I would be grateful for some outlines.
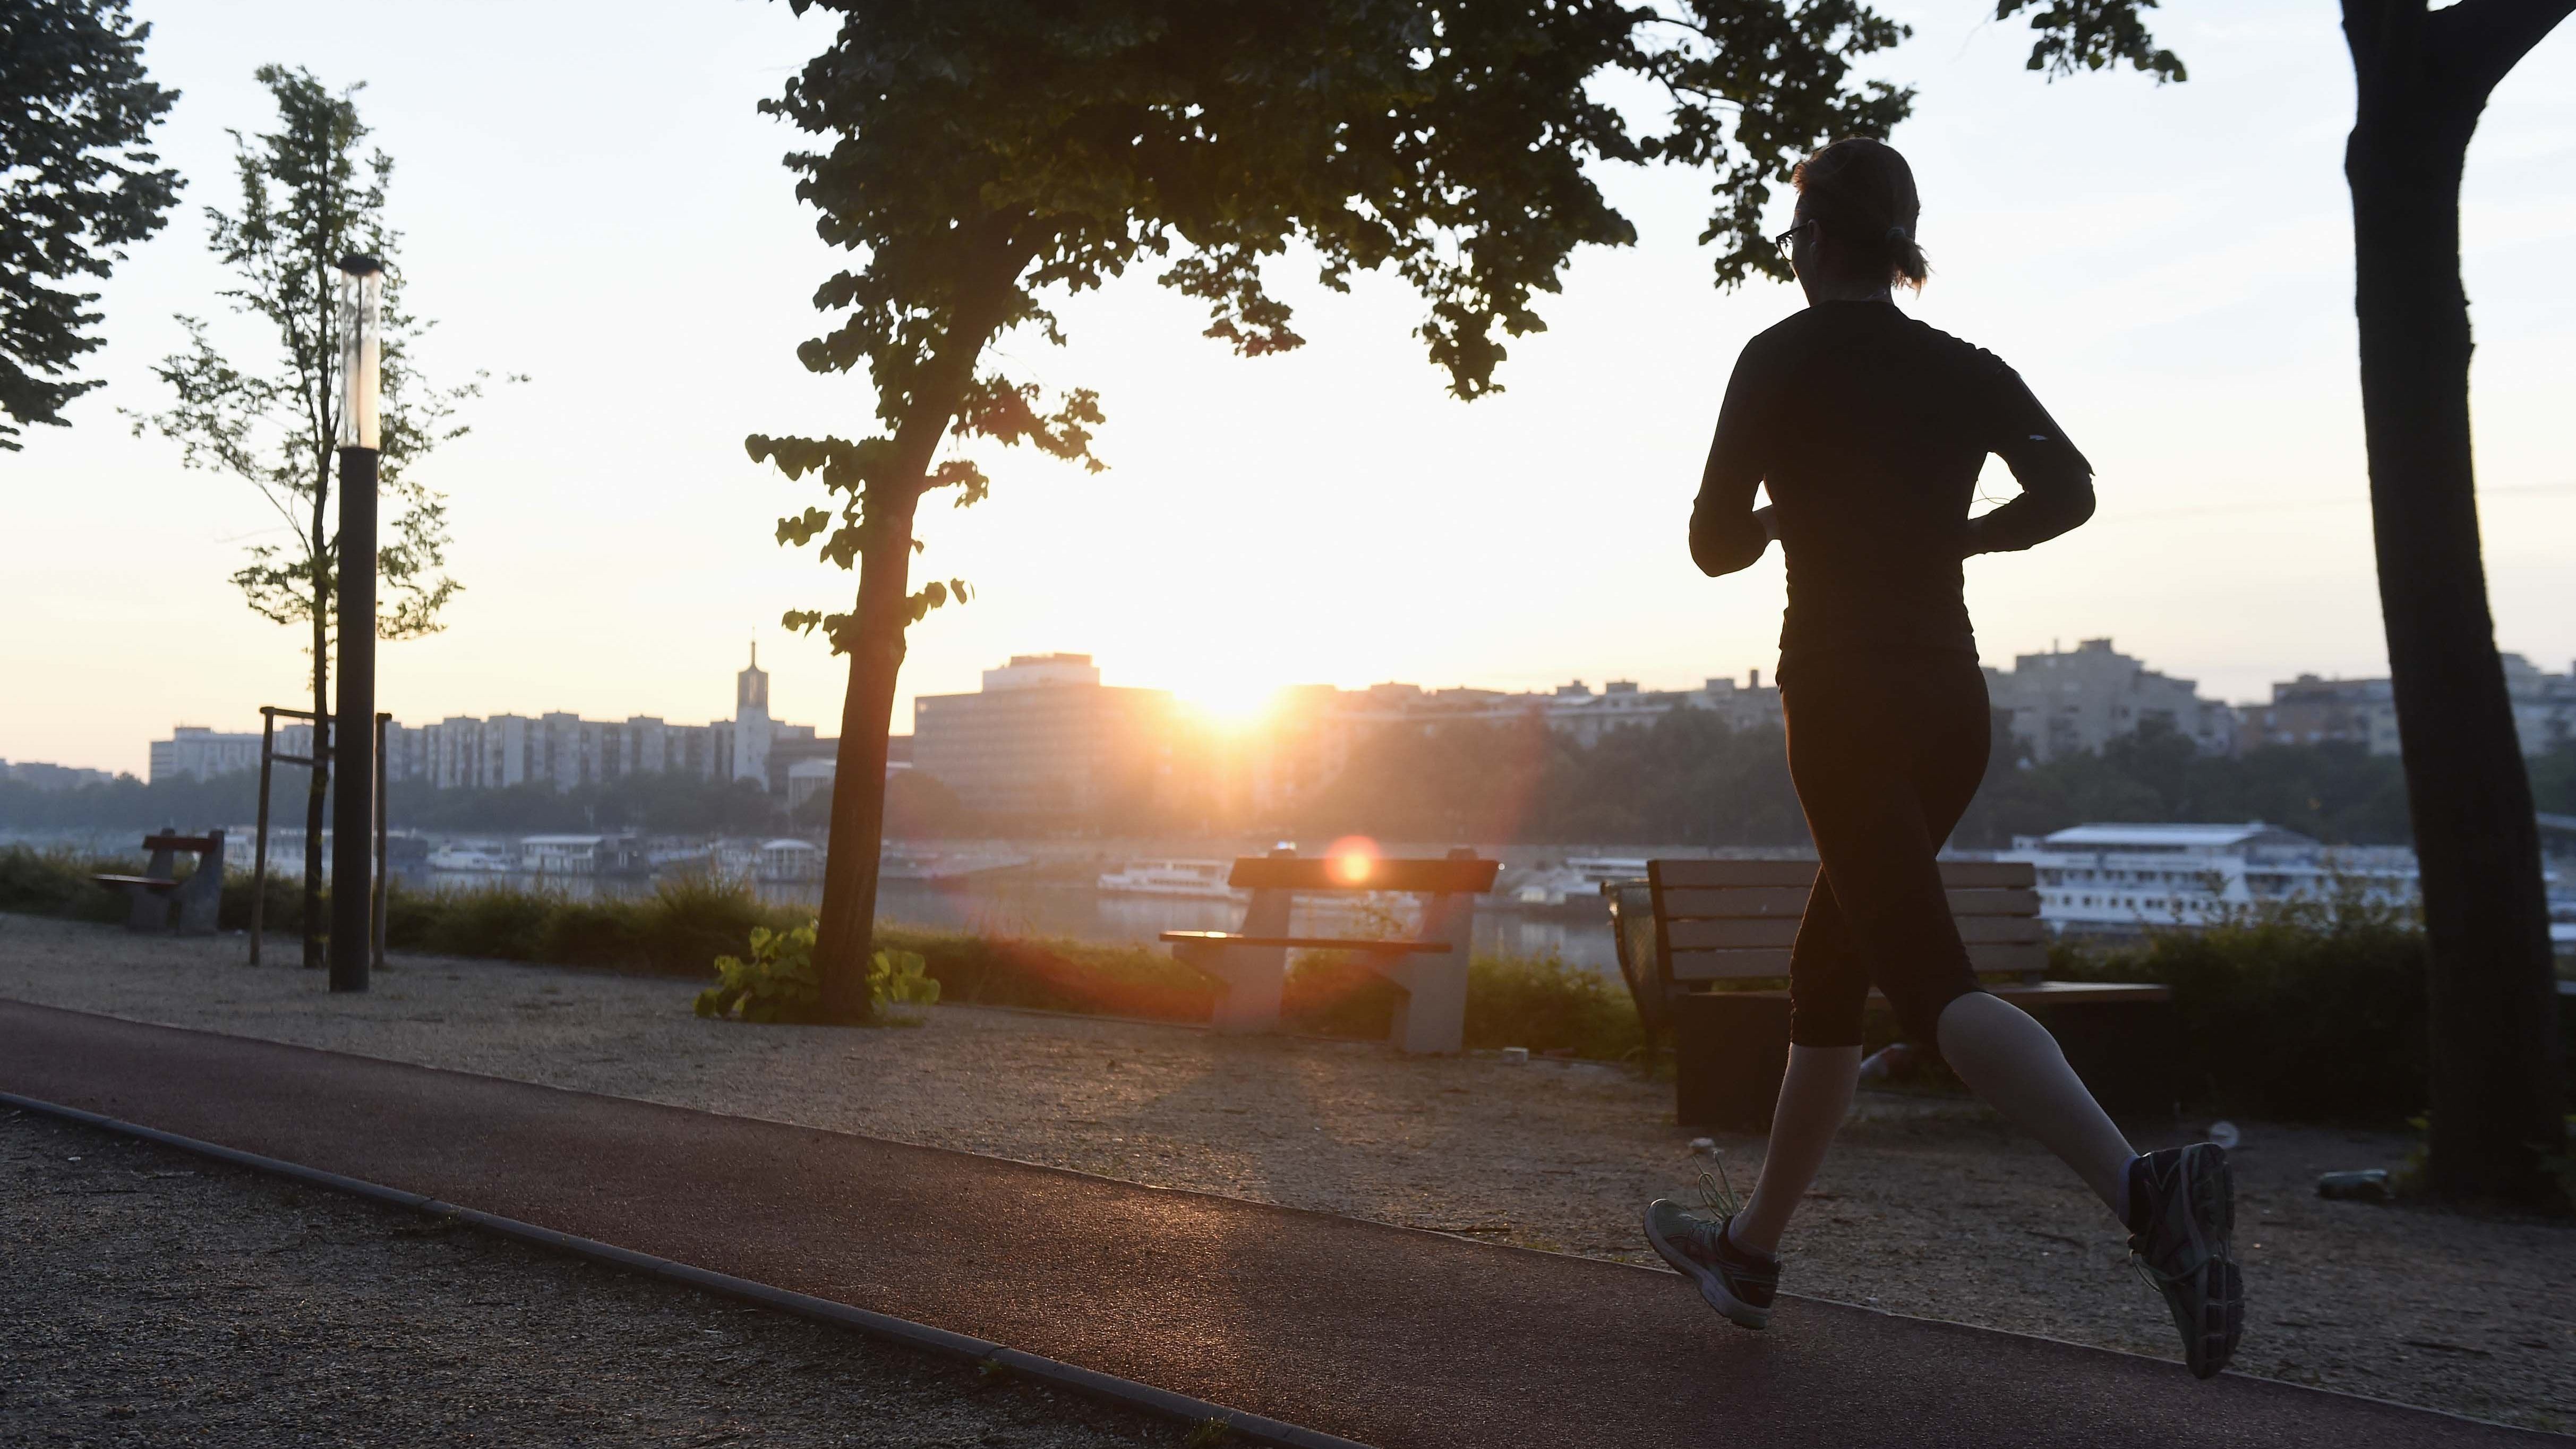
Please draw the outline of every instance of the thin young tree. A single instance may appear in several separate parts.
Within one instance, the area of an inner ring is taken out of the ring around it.
[[[76,376],[78,359],[102,345],[95,333],[97,293],[71,290],[79,278],[104,278],[132,245],[160,230],[183,182],[148,146],[149,133],[179,96],[149,80],[142,55],[152,27],[131,20],[124,0],[0,0],[0,451],[17,451],[26,425],[68,426],[61,409],[102,383]]]
[[[430,326],[404,306],[398,235],[387,222],[388,155],[360,152],[367,133],[355,105],[356,86],[334,94],[307,70],[270,65],[255,73],[278,107],[278,129],[249,137],[234,131],[239,209],[208,208],[210,247],[238,282],[220,294],[258,339],[258,360],[234,363],[203,318],[181,315],[190,345],[154,369],[177,399],[167,410],[133,418],[137,435],[150,428],[180,445],[183,465],[248,482],[277,517],[286,538],[254,544],[233,579],[256,614],[305,631],[314,715],[328,720],[331,653],[336,634],[337,529],[332,500],[339,384],[333,309],[340,258],[372,254],[386,265],[382,335],[380,486],[389,522],[378,552],[380,612],[373,625],[379,638],[398,641],[438,631],[440,613],[462,588],[443,572],[448,538],[444,497],[412,476],[411,467],[430,451],[465,434],[456,407],[480,393],[483,378],[440,390],[416,372],[410,350]],[[329,778],[327,725],[317,723],[307,799],[303,905],[305,966],[320,964],[323,831]]]
[[[2557,990],[2534,802],[2492,625],[2478,519],[2470,410],[2471,327],[2460,265],[2459,200],[2467,150],[2493,89],[2573,11],[2576,0],[2340,0],[2357,85],[2356,114],[2344,158],[2353,207],[2361,391],[2380,597],[2420,879],[2429,959],[2428,1022],[2432,1048],[2426,1185],[2439,1196],[2540,1206],[2564,1205],[2549,1163],[2568,1152]],[[2154,53],[2142,19],[2155,0],[1999,0],[1999,16],[2030,8],[2042,38],[2030,63],[2062,70]]]
[[[1830,133],[1883,130],[1905,112],[1904,92],[1846,82],[1847,62],[1902,33],[1852,0],[1694,0],[1670,41],[1640,36],[1648,13],[1605,0],[887,0],[789,0],[841,15],[834,41],[764,107],[830,145],[787,158],[824,240],[859,255],[814,297],[840,324],[798,349],[810,371],[868,370],[879,432],[863,439],[751,436],[747,450],[795,477],[813,472],[840,501],[780,521],[777,537],[861,575],[848,612],[795,611],[789,627],[822,630],[849,662],[817,955],[829,1018],[866,1020],[889,717],[908,627],[964,591],[957,581],[910,582],[919,501],[947,488],[961,507],[985,498],[987,478],[961,445],[983,439],[1098,468],[1090,442],[1104,415],[1089,389],[1049,390],[986,366],[992,343],[1016,329],[1061,344],[1060,325],[1040,299],[1102,286],[1137,265],[1209,308],[1207,335],[1250,357],[1297,347],[1290,309],[1266,288],[1263,263],[1298,243],[1337,290],[1357,271],[1389,268],[1420,294],[1428,313],[1415,332],[1462,400],[1492,392],[1508,339],[1543,330],[1534,294],[1553,291],[1576,246],[1630,244],[1635,232],[1586,176],[1589,161],[1649,159],[1618,113],[1586,89],[1606,69],[1648,72],[1673,89],[1677,155],[1749,157],[1749,179],[1729,174],[1725,200],[1784,172],[1795,151]],[[1716,226],[1757,266],[1756,206],[1723,206]]]

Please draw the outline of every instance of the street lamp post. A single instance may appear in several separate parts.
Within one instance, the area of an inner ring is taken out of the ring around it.
[[[338,435],[340,498],[337,556],[338,690],[328,752],[334,774],[329,988],[334,992],[367,990],[370,976],[372,847],[375,779],[375,634],[379,448],[380,320],[383,268],[374,256],[354,255],[341,259],[338,302],[341,383]]]

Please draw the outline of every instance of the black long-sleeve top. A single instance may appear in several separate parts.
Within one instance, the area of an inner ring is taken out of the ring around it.
[[[2082,524],[2095,508],[2090,467],[2011,368],[1991,354],[1910,318],[1886,300],[1815,304],[1757,336],[1745,347],[1728,385],[1690,526],[1691,557],[1711,577],[1742,570],[1760,558],[1774,533],[1785,547],[1788,598],[1781,643],[1783,657],[1831,648],[1975,650],[1960,560],[1972,553],[2026,549]],[[1975,484],[1989,452],[2003,457],[2023,489],[2013,501],[1970,521]],[[1773,507],[1755,512],[1756,485],[1767,485]]]

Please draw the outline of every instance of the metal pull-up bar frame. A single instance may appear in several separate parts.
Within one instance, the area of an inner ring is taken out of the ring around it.
[[[248,957],[248,965],[260,965],[263,934],[267,850],[273,765],[282,763],[312,769],[330,758],[330,720],[307,710],[262,705],[263,722]],[[369,916],[370,955],[373,967],[383,967],[388,881],[384,738],[391,715],[380,712],[374,716],[374,787],[373,792],[374,866]],[[275,747],[276,723],[280,716],[314,723],[312,755],[281,754]],[[309,934],[318,923],[306,921],[303,929]]]

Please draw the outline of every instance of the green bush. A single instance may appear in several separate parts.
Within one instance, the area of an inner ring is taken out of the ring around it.
[[[1606,1060],[1642,1058],[1647,1043],[1632,1000],[1617,978],[1549,956],[1536,958],[1479,955],[1470,962],[1463,1044],[1474,1050],[1523,1045],[1532,1051]],[[1290,1030],[1377,1040],[1388,1035],[1400,991],[1356,953],[1314,952],[1303,955],[1291,969],[1283,1002],[1283,1022]]]
[[[2268,908],[2201,931],[2155,930],[2136,942],[2115,944],[2061,942],[2052,950],[2052,975],[2074,980],[2158,982],[2172,987],[2179,1028],[2180,1080],[2186,1099],[2203,1108],[2279,1119],[2389,1124],[2423,1110],[2427,1096],[2426,959],[2422,934],[2409,914],[2351,899]]]
[[[1582,1058],[1620,1060],[1643,1055],[1646,1042],[1633,1000],[1617,977],[1565,962],[1553,955],[1537,958],[1479,956],[1471,963],[1465,1023],[1466,1045],[1475,1048],[1526,1046],[1534,1052],[1568,1052]]]
[[[761,1023],[812,1023],[822,1020],[820,980],[812,958],[818,932],[814,922],[781,933],[757,926],[750,931],[748,959],[728,955],[715,960],[718,984],[700,993],[693,1004],[696,1015]],[[891,1007],[909,1003],[932,1004],[940,999],[940,983],[925,976],[923,958],[911,952],[879,950],[872,957],[868,983],[872,1014],[882,1022]]]
[[[1182,1022],[1207,1020],[1212,1013],[1216,987],[1209,980],[1158,948],[1043,938],[1011,938],[880,923],[875,934],[877,945],[922,956],[928,976],[941,984],[944,1000],[963,1003],[1067,1011]]]
[[[121,895],[103,888],[90,878],[95,873],[138,873],[138,861],[131,859],[90,858],[62,850],[38,850],[21,844],[0,850],[0,911],[110,922],[125,920],[129,903]]]

